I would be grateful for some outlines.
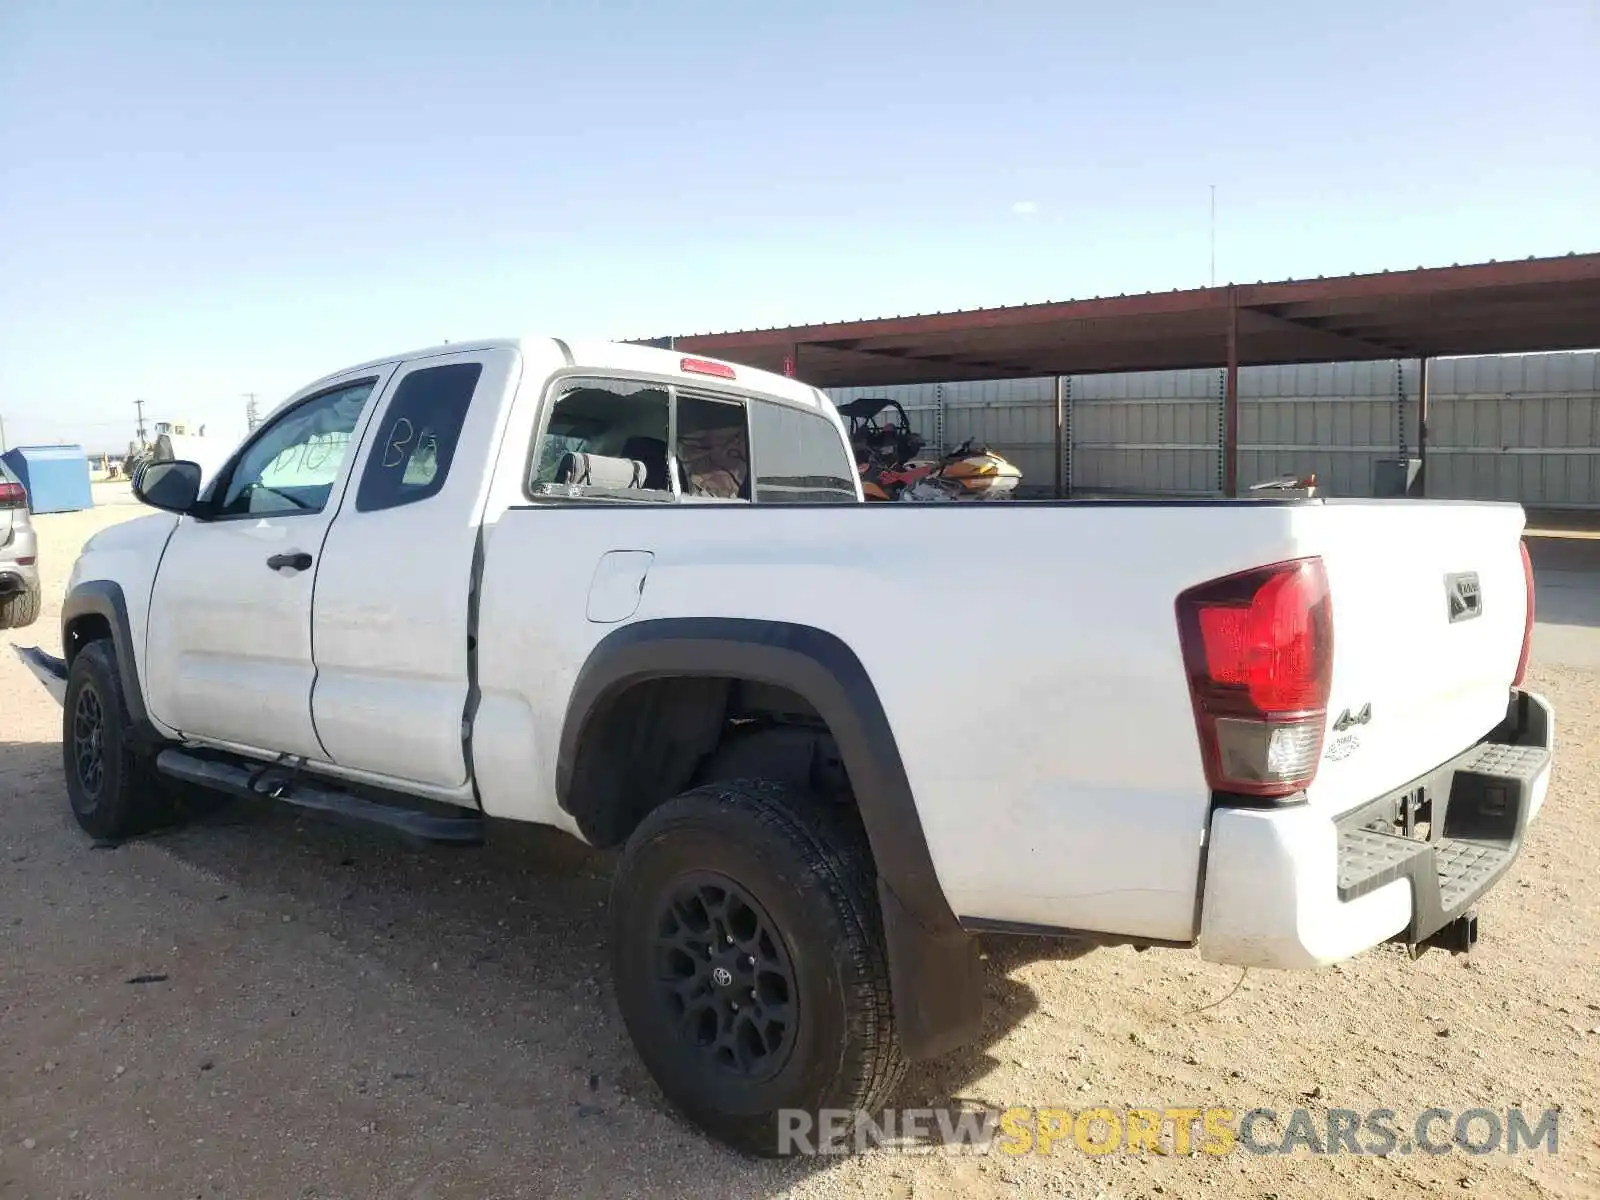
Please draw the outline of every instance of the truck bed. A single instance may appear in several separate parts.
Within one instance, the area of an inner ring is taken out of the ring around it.
[[[1278,500],[769,507],[578,504],[513,506],[486,533],[478,638],[498,651],[481,659],[473,760],[486,812],[572,826],[551,792],[527,781],[552,779],[565,703],[588,651],[619,622],[680,616],[760,618],[815,626],[842,639],[862,661],[890,720],[944,893],[960,916],[1178,940],[1194,938],[1206,832],[1214,798],[1203,769],[1174,606],[1179,593],[1212,579],[1273,563],[1320,555],[1332,593],[1334,662],[1324,759],[1303,801],[1333,816],[1347,811],[1470,748],[1502,718],[1522,639],[1525,611],[1518,506],[1480,503]],[[1477,574],[1481,607],[1473,619],[1452,622],[1445,577]],[[1334,730],[1346,711],[1365,723]]]

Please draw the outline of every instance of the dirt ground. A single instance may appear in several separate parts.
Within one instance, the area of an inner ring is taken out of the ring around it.
[[[1403,1197],[1470,1192],[1491,1197],[1600,1196],[1600,942],[1595,935],[1600,874],[1600,670],[1567,664],[1566,648],[1600,634],[1581,620],[1542,634],[1531,679],[1558,705],[1562,741],[1549,801],[1514,872],[1482,903],[1483,941],[1469,960],[1433,952],[1414,963],[1390,947],[1321,973],[1249,973],[1204,964],[1191,951],[1098,947],[1082,941],[988,940],[990,1021],[980,1046],[914,1071],[897,1102],[903,1106],[970,1101],[1002,1106],[1306,1108],[1395,1109],[1401,1129],[1424,1108],[1560,1109],[1558,1152],[1297,1156],[1080,1154],[1068,1139],[1047,1156],[870,1153],[846,1159],[752,1163],[708,1143],[669,1112],[633,1054],[610,997],[602,944],[609,858],[540,830],[504,838],[483,851],[417,852],[265,808],[237,806],[184,831],[99,850],[71,822],[60,781],[59,708],[2,643],[56,645],[60,587],[84,537],[140,510],[111,503],[87,513],[37,518],[49,591],[40,624],[0,637],[0,1197],[387,1197],[696,1196]],[[1593,566],[1578,560],[1563,583],[1578,597]]]

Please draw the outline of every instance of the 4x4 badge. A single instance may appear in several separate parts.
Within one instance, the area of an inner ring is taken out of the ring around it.
[[[1333,726],[1334,732],[1343,732],[1357,725],[1364,725],[1370,722],[1372,715],[1372,707],[1370,702],[1363,705],[1358,712],[1352,714],[1351,709],[1347,708],[1338,717]]]

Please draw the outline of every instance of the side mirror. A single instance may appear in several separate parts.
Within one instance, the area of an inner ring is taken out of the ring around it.
[[[138,472],[133,484],[132,491],[136,498],[153,507],[182,515],[190,513],[195,507],[201,490],[202,470],[199,464],[184,460],[147,462]]]

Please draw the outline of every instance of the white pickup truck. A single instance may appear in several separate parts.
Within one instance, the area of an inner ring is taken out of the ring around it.
[[[908,1060],[944,1053],[979,1033],[983,979],[974,933],[1095,931],[1143,944],[1194,945],[1205,960],[1256,967],[1317,967],[1385,942],[1466,950],[1476,933],[1472,904],[1509,867],[1546,792],[1554,733],[1550,705],[1521,688],[1534,606],[1520,507],[1502,504],[1304,500],[865,505],[839,416],[817,389],[751,369],[642,347],[527,338],[448,346],[369,362],[321,379],[284,403],[203,486],[195,464],[152,463],[135,489],[158,513],[103,530],[83,548],[63,606],[64,767],[73,813],[91,835],[116,840],[174,818],[173,783],[280,800],[439,842],[480,841],[496,820],[548,823],[600,847],[623,846],[612,898],[613,985],[636,1048],[668,1097],[711,1134],[752,1152],[773,1152],[781,1109],[866,1109],[886,1103]]]

